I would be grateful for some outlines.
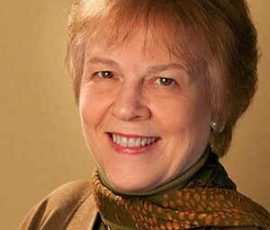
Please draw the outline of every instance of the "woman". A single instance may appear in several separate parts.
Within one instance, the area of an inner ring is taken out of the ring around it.
[[[73,5],[69,21],[68,64],[74,79],[74,90],[80,113],[82,128],[86,142],[94,157],[97,169],[93,174],[91,181],[77,181],[61,186],[32,209],[22,222],[21,229],[270,229],[270,214],[262,207],[238,192],[234,183],[217,159],[226,153],[230,145],[233,129],[237,120],[246,110],[254,94],[256,86],[257,46],[256,31],[251,21],[246,2],[242,0],[170,0],[84,0],[78,0]]]

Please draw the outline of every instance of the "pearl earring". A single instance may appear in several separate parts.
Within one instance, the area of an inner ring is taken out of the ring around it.
[[[224,130],[225,126],[225,122],[222,122],[219,126],[216,121],[211,121],[210,127],[211,125],[211,130],[217,133],[220,133]]]

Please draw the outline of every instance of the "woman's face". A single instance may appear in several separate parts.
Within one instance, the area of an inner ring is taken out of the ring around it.
[[[174,178],[197,161],[205,149],[208,142],[210,131],[210,120],[211,114],[204,82],[204,74],[193,76],[190,72],[185,62],[179,58],[171,57],[167,50],[162,48],[157,43],[145,43],[145,35],[144,31],[138,31],[129,41],[121,46],[107,46],[105,42],[97,39],[91,42],[90,48],[86,50],[84,73],[82,78],[79,105],[82,128],[87,143],[93,154],[97,164],[103,172],[111,186],[121,192],[129,192],[146,191],[159,186]]]

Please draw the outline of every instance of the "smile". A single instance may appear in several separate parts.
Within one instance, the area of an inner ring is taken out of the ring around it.
[[[160,137],[150,136],[127,135],[123,134],[115,133],[106,133],[109,135],[111,142],[113,148],[118,151],[123,152],[121,151],[127,152],[128,150],[132,150],[135,152],[134,153],[138,151],[139,152],[144,152],[147,148],[151,146],[159,140],[160,140]]]
[[[124,147],[129,147],[129,148],[133,147],[137,147],[149,145],[155,142],[157,139],[156,137],[152,137],[138,138],[130,138],[116,134],[112,134],[112,138],[114,143],[120,145]]]

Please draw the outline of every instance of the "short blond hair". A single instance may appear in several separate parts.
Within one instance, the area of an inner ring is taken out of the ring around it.
[[[213,119],[218,124],[225,124],[223,129],[219,132],[212,132],[210,144],[218,156],[223,156],[227,151],[230,145],[233,129],[238,119],[247,109],[256,90],[258,53],[257,48],[257,34],[248,9],[246,1],[242,0],[76,0],[72,6],[68,26],[68,38],[67,61],[68,67],[73,77],[73,85],[76,102],[78,103],[80,92],[80,84],[83,73],[86,44],[89,39],[101,35],[106,36],[108,43],[114,45],[118,42],[127,41],[135,31],[140,21],[145,26],[147,33],[163,45],[174,55],[180,55],[188,60],[196,71],[203,70],[206,76],[205,81],[208,87]]]

